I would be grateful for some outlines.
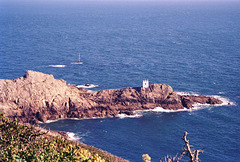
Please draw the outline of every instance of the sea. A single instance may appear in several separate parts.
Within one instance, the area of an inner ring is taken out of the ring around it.
[[[177,112],[169,111],[164,111],[160,108],[154,109],[157,111],[137,112],[135,116],[123,116],[111,118],[100,118],[80,120],[70,119],[51,121],[41,126],[47,129],[67,132],[74,139],[96,147],[133,162],[142,162],[142,154],[148,154],[154,162],[167,155],[174,156],[182,152],[184,144],[182,139],[185,130],[189,133],[187,137],[194,149],[203,149],[205,153],[200,153],[199,157],[201,161],[240,161],[240,1],[136,1],[73,1],[57,0],[53,1],[5,0],[0,0],[0,79],[14,79],[23,76],[28,69],[53,75],[57,79],[64,79],[68,84],[81,85],[88,84],[99,85],[88,90],[97,91],[104,89],[115,89],[127,87],[141,87],[143,79],[148,79],[150,83],[169,84],[177,93],[201,94],[221,98],[225,104],[215,106],[197,105],[194,110]],[[79,52],[82,64],[71,64],[78,61]],[[188,161],[187,157],[182,161]]]

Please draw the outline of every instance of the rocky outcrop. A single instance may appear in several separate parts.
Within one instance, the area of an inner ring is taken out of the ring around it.
[[[185,108],[192,108],[194,103],[209,104],[220,104],[223,102],[215,98],[207,97],[202,95],[198,96],[179,96],[169,85],[161,84],[151,84],[149,88],[135,87],[129,87],[122,89],[103,90],[92,93],[88,92],[84,89],[71,85],[67,85],[66,81],[54,79],[53,75],[44,74],[40,72],[31,71],[27,71],[24,76],[13,80],[0,80],[0,112],[4,113],[11,118],[17,117],[20,121],[34,123],[39,121],[44,122],[48,120],[55,120],[61,118],[81,118],[104,117],[114,117],[119,115],[117,114],[125,114],[129,115],[133,114],[135,110],[145,110],[160,107],[167,109],[176,110]]]

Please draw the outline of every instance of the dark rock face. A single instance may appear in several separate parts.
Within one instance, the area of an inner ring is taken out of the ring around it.
[[[161,84],[151,84],[149,88],[133,87],[129,87],[121,89],[102,90],[94,93],[89,93],[85,90],[81,88],[80,89],[72,85],[67,85],[66,81],[54,79],[52,75],[45,74],[28,70],[24,76],[13,80],[0,80],[0,111],[4,113],[11,118],[17,117],[20,121],[34,123],[39,121],[44,122],[48,120],[55,120],[61,118],[81,118],[104,117],[114,117],[119,115],[117,114],[122,114],[133,115],[135,110],[143,110],[152,109],[157,107],[161,107],[165,109],[175,110],[182,109],[185,107],[189,109],[192,108],[194,103],[209,104],[220,104],[223,102],[215,98],[207,97],[202,95],[198,96],[179,96],[169,85]]]

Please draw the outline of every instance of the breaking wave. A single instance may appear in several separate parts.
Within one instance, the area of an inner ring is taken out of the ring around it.
[[[227,105],[232,106],[236,106],[236,103],[231,101],[229,100],[231,99],[222,96],[216,95],[211,95],[208,97],[213,97],[218,99],[222,101],[224,103],[220,104],[212,105],[214,106],[226,106]]]
[[[224,103],[220,104],[213,105],[205,104],[201,104],[199,103],[193,104],[193,108],[189,109],[184,107],[183,109],[173,110],[171,110],[165,109],[161,107],[157,107],[153,109],[143,110],[136,110],[134,111],[134,115],[120,114],[119,113],[117,117],[121,119],[126,118],[139,118],[143,116],[144,114],[144,112],[163,113],[170,113],[188,111],[194,111],[202,109],[211,107],[228,106],[236,106],[236,103],[233,102],[228,98],[222,96],[216,95],[208,95],[208,97],[213,97],[218,99],[222,101]],[[93,117],[91,118],[85,118],[81,119],[75,118],[67,118],[73,120],[78,120],[95,119],[111,118],[113,117]],[[189,92],[177,92],[177,94],[182,95],[200,95],[198,94],[193,92],[187,93]],[[46,123],[57,122],[55,121],[61,120],[65,120],[63,119],[59,119],[55,120],[47,120]]]
[[[216,95],[211,95],[207,97],[213,97],[218,99],[222,101],[224,103],[220,104],[212,105],[207,104],[203,104],[197,103],[193,105],[193,108],[189,109],[184,107],[183,109],[173,110],[168,110],[161,107],[157,107],[153,109],[145,110],[138,110],[134,111],[134,114],[136,115],[132,115],[120,114],[122,118],[127,117],[135,118],[138,117],[142,117],[144,112],[148,112],[163,113],[172,113],[177,112],[190,111],[194,111],[202,109],[211,107],[228,106],[236,106],[236,103],[232,102],[228,98]],[[193,92],[189,93],[185,92],[177,92],[177,94],[182,95],[200,95],[198,94]]]
[[[118,114],[118,116],[120,119],[127,118],[138,118],[143,116],[143,115],[139,113],[135,113],[134,111],[134,115],[120,114]]]
[[[83,89],[89,88],[93,88],[98,87],[98,85],[90,84],[84,84],[82,85],[78,85],[75,87],[80,88],[85,88]]]
[[[52,120],[48,120],[44,123],[51,123],[56,122],[60,120],[70,119],[73,120],[81,120],[83,119],[73,118],[59,118],[61,119]]]
[[[225,106],[227,105],[234,106],[237,104],[231,101],[229,100],[231,99],[222,96],[216,95],[205,95],[208,97],[213,97],[218,99],[222,101],[224,103],[220,104],[212,105],[211,106]],[[195,92],[177,92],[177,94],[182,96],[187,95],[192,95],[199,96],[199,94]],[[195,108],[195,105],[199,107],[199,105],[205,105],[205,104],[195,104],[194,106]],[[224,94],[224,92],[220,92],[217,94]],[[207,105],[209,106],[207,103],[206,105]]]
[[[66,67],[66,65],[48,65],[51,67],[61,68]]]
[[[82,139],[80,137],[76,136],[76,134],[72,132],[66,132],[67,136],[68,134],[69,139],[73,141],[78,141],[76,140]]]
[[[192,109],[187,109],[187,108],[175,110],[171,110],[165,109],[161,107],[155,107],[157,108],[146,110],[138,110],[134,111],[134,113],[143,114],[144,112],[148,112],[161,113],[172,113],[177,112],[188,111],[192,111]]]

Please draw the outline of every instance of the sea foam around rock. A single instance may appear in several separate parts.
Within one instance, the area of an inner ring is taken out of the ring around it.
[[[80,140],[78,139],[82,139],[80,137],[76,136],[76,134],[72,132],[66,132],[70,140],[75,141]]]

